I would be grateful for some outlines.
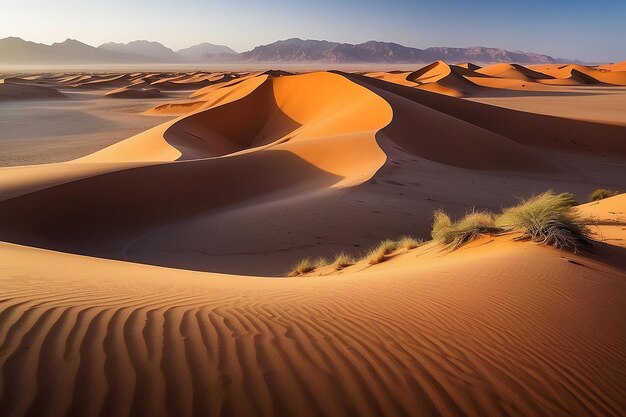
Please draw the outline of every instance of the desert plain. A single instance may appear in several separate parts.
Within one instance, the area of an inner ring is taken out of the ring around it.
[[[584,65],[451,64],[439,61],[418,69],[390,71],[255,71],[10,73],[0,76],[0,416],[626,416],[626,193],[587,203],[595,189],[626,190],[626,63]],[[471,211],[497,211],[549,190],[572,193],[593,242],[585,251],[565,250],[519,238],[519,233],[485,233],[454,249],[430,238],[434,211],[440,209],[456,219]],[[416,244],[391,247],[374,263],[360,257],[383,240],[413,235]],[[297,261],[309,258],[312,264],[290,274]],[[339,266],[334,260],[339,252],[352,259]]]

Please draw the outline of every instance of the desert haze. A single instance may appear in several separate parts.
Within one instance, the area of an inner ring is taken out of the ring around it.
[[[626,124],[626,61],[590,66],[535,57],[511,63],[511,54],[486,65],[439,58],[440,51],[422,52],[433,61],[407,70],[317,71],[270,70],[244,71],[28,72],[13,68],[0,76],[0,416],[622,416],[626,411],[626,193]],[[332,60],[377,56],[380,45],[321,45],[292,40],[278,48],[260,47],[241,55],[252,62],[296,60],[304,54]],[[228,48],[206,44],[175,53],[159,44],[110,44],[90,49],[71,44],[96,60],[149,55],[173,63],[185,57],[240,56]],[[60,54],[30,44],[29,62],[67,63]]]

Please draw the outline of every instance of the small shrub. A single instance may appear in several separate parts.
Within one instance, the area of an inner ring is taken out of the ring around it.
[[[340,270],[344,268],[352,265],[356,263],[356,259],[353,257],[343,252],[341,252],[336,255],[332,265],[336,270]]]
[[[497,226],[509,231],[520,231],[524,234],[519,239],[529,239],[543,244],[552,245],[559,249],[568,248],[575,252],[590,245],[589,231],[584,224],[582,219],[575,208],[575,201],[572,194],[568,193],[557,194],[550,190],[542,194],[534,196],[527,200],[522,199],[519,205],[503,210],[502,214],[495,220]]]
[[[448,245],[455,249],[481,235],[497,233],[502,230],[496,227],[494,217],[492,213],[481,211],[474,211],[467,214],[456,222],[452,222],[447,214],[440,210],[437,210],[434,215],[433,229],[431,233],[434,239],[439,241],[446,245]]]
[[[413,237],[408,235],[403,235],[405,236],[401,236],[397,242],[397,247],[402,249],[406,249],[408,250],[413,249],[419,246],[423,243],[421,240],[418,240]]]
[[[589,196],[589,201],[592,202],[615,196],[619,194],[619,192],[617,191],[602,189],[596,189],[596,190],[592,192]]]

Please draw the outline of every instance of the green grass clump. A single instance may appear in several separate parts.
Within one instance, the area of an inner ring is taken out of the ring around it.
[[[343,252],[339,252],[341,253],[336,254],[334,260],[332,264],[333,268],[337,270],[340,270],[346,267],[353,265],[357,262],[355,258]]]
[[[467,214],[459,220],[452,222],[449,216],[441,210],[437,210],[434,214],[433,228],[431,234],[434,239],[450,246],[455,249],[481,235],[497,233],[501,231],[496,227],[493,213],[481,211],[473,211]]]
[[[422,244],[423,242],[420,240],[415,239],[413,236],[407,235],[403,235],[398,239],[397,243],[397,247],[400,249],[406,249],[408,250],[416,248]]]
[[[552,245],[560,249],[565,248],[577,251],[590,245],[589,231],[575,208],[576,203],[571,193],[556,194],[551,190],[526,200],[521,200],[519,205],[503,210],[502,214],[497,217],[496,226],[508,231],[520,231],[524,234],[519,239],[529,239],[543,244]]]
[[[597,189],[591,193],[588,198],[590,202],[598,201],[607,198],[615,196],[619,194],[619,193],[620,192],[611,190],[603,189]]]

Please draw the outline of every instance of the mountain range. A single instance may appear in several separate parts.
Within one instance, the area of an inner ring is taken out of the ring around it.
[[[0,65],[108,64],[161,63],[165,64],[180,63],[222,63],[283,62],[304,63],[308,62],[331,63],[383,63],[387,64],[422,63],[444,60],[450,62],[511,62],[527,64],[536,63],[555,63],[563,61],[546,55],[529,52],[511,51],[496,48],[478,47],[459,48],[443,47],[434,47],[423,49],[408,47],[395,43],[372,41],[359,44],[340,43],[321,40],[304,40],[296,38],[278,41],[265,45],[258,46],[248,52],[238,53],[226,46],[206,43],[175,51],[157,42],[141,40],[125,43],[107,43],[96,47],[71,39],[49,45],[31,42],[15,37],[0,39]]]

